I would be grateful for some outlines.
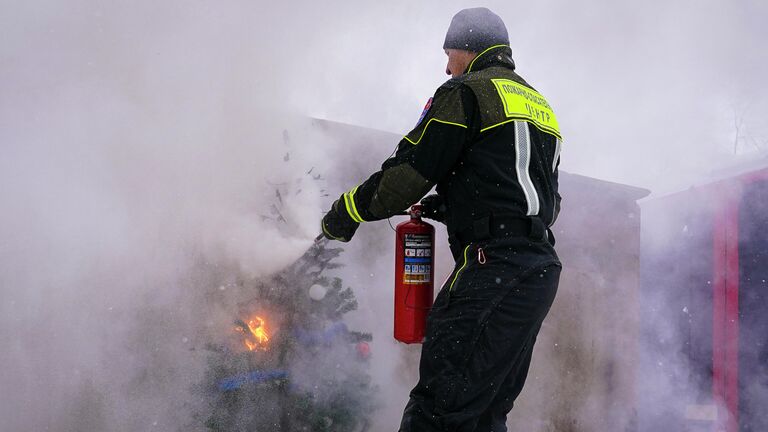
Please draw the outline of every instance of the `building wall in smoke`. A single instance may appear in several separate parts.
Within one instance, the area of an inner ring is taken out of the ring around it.
[[[631,430],[635,421],[635,374],[637,353],[640,232],[640,212],[636,201],[648,194],[647,190],[561,172],[560,191],[563,198],[561,214],[555,226],[556,248],[564,265],[558,295],[538,338],[532,367],[524,390],[509,418],[510,431],[618,431]]]
[[[764,407],[768,397],[768,383],[765,379],[768,356],[768,319],[764,313],[768,303],[768,256],[765,251],[768,242],[768,170],[764,162],[761,169],[753,164],[720,176],[719,180],[645,202],[643,206],[644,227],[643,234],[642,310],[650,319],[643,321],[642,358],[640,365],[641,381],[656,397],[640,398],[640,431],[665,430],[720,430],[726,432],[767,430],[768,422]]]

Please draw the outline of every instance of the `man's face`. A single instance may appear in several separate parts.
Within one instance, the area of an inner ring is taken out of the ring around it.
[[[473,52],[455,49],[445,49],[445,52],[448,57],[448,61],[446,69],[446,73],[454,78],[455,78],[463,74],[477,54]]]

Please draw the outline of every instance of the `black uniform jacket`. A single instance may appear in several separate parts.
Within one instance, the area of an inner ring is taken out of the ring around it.
[[[427,111],[416,127],[401,140],[395,155],[384,162],[380,170],[369,177],[366,181],[342,195],[336,208],[340,215],[358,223],[383,219],[401,212],[419,200],[436,185],[447,206],[446,224],[453,243],[455,233],[465,230],[479,219],[497,216],[539,219],[546,228],[554,223],[559,212],[558,171],[561,137],[555,115],[547,100],[514,72],[515,67],[509,46],[495,46],[478,55],[463,76],[448,80],[437,90]]]

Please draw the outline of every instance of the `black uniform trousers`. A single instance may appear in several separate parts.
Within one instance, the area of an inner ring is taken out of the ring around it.
[[[499,432],[506,431],[506,417],[524,385],[537,335],[555,297],[559,281],[561,265],[553,248],[546,240],[534,241],[519,236],[471,243],[457,260],[456,267],[442,288],[428,317],[426,338],[421,353],[419,382],[411,392],[400,427],[400,432]]]

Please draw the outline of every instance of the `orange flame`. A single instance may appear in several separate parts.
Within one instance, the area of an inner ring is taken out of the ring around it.
[[[266,350],[270,339],[266,328],[264,319],[257,316],[247,322],[247,328],[250,334],[246,334],[244,342],[249,351],[262,350]],[[245,329],[239,326],[235,329],[240,332],[245,333]]]

